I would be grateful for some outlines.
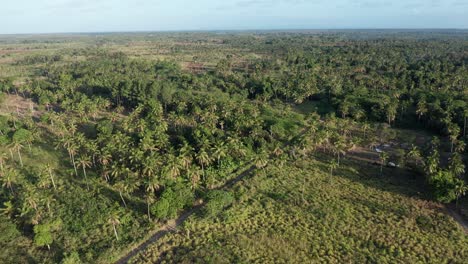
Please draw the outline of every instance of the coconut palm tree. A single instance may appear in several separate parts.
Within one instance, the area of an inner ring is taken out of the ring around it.
[[[86,168],[90,168],[92,163],[91,162],[89,156],[85,155],[80,155],[77,161],[77,165],[82,167],[84,177],[87,185],[87,189],[89,190],[89,183],[87,177]]]
[[[25,167],[24,166],[21,154],[21,150],[24,146],[22,145],[20,141],[13,141],[11,145],[10,154],[12,153],[12,150],[17,152],[19,159],[21,167]]]
[[[268,159],[268,153],[265,151],[263,150],[255,156],[254,160],[254,164],[257,169],[263,169],[264,171],[264,173],[266,173],[265,168],[268,164],[269,160]]]
[[[330,177],[329,179],[331,183],[333,173],[338,167],[339,166],[336,160],[334,159],[332,159],[329,164],[328,167],[329,167]]]
[[[54,178],[52,171],[52,168],[50,164],[48,162],[44,167],[44,172],[49,176],[51,181],[54,188],[54,190],[56,190],[56,186]]]
[[[120,223],[119,216],[118,217],[117,213],[112,213],[108,220],[108,223],[111,224],[117,241],[119,239],[116,227],[121,224]]]
[[[227,156],[227,149],[225,144],[223,143],[225,142],[217,142],[212,148],[212,152],[214,156],[217,160],[218,166],[220,166],[220,160],[225,157]]]
[[[455,187],[456,201],[456,208],[460,207],[459,206],[459,199],[466,194],[467,191],[468,193],[468,187],[463,180],[458,180],[457,183]]]
[[[119,181],[114,184],[114,185],[117,190],[118,190],[119,194],[120,197],[125,207],[127,207],[126,201],[125,200],[122,193],[126,191],[128,187],[124,181]]]
[[[387,160],[389,156],[387,152],[381,152],[380,155],[381,166],[380,167],[380,173],[381,177],[383,173],[383,167],[386,163]]]
[[[201,166],[203,174],[203,181],[205,181],[206,180],[205,167],[209,165],[210,164],[212,159],[211,158],[208,154],[204,148],[202,148],[196,155],[195,157],[200,166]]]
[[[465,165],[463,164],[463,160],[460,154],[458,153],[454,153],[450,159],[449,162],[449,169],[457,178],[465,173]]]
[[[0,178],[3,182],[2,185],[4,188],[8,188],[11,192],[13,195],[14,193],[14,191],[13,186],[17,183],[19,175],[17,171],[13,168],[6,168],[5,171],[4,176]]]
[[[5,164],[8,158],[8,155],[5,153],[0,153],[0,177],[4,175],[5,171]]]

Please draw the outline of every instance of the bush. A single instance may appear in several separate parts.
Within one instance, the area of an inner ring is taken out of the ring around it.
[[[159,202],[156,203],[152,208],[152,212],[157,218],[162,219],[175,218],[180,210],[184,208],[193,204],[194,199],[194,195],[190,188],[179,183],[167,188],[163,193]]]
[[[454,177],[452,173],[448,171],[439,171],[430,177],[430,183],[433,190],[434,197],[437,201],[445,203],[449,203],[453,201],[457,198],[456,189],[459,179]]]
[[[234,200],[234,198],[231,193],[219,190],[214,190],[216,191],[211,191],[207,196],[208,201],[205,207],[204,214],[209,217],[214,217],[218,215],[224,208],[232,204]]]

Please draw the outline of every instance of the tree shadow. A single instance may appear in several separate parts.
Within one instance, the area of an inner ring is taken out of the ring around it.
[[[348,179],[379,190],[414,198],[415,197],[420,199],[431,200],[428,186],[424,176],[419,173],[410,170],[406,168],[397,167],[393,168],[385,166],[382,167],[382,173],[380,172],[381,166],[379,163],[372,163],[359,160],[354,160],[351,158],[343,158],[340,165],[335,171],[331,177],[338,177]],[[330,162],[333,158],[332,156],[321,153],[313,155],[315,159],[321,163],[315,164],[320,170],[329,172],[329,169],[326,164]]]

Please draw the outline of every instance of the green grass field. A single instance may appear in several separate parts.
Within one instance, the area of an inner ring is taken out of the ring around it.
[[[265,170],[258,170],[254,176],[231,190],[237,201],[215,218],[204,217],[202,213],[192,216],[178,232],[165,236],[140,255],[133,259],[132,263],[237,263],[314,263],[318,262],[339,263],[464,263],[468,257],[468,239],[457,223],[443,212],[440,205],[423,199],[419,196],[418,179],[401,179],[409,175],[386,168],[383,176],[379,175],[378,166],[356,164],[346,160],[333,176],[328,173],[326,157],[291,160],[284,166],[275,166],[273,161]]]

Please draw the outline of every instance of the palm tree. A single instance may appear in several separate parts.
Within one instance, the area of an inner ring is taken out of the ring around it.
[[[426,103],[424,100],[420,100],[417,105],[417,108],[416,113],[418,116],[418,120],[420,120],[422,116],[426,114],[428,111]]]
[[[119,239],[116,227],[117,226],[121,223],[120,222],[118,215],[115,213],[114,213],[109,217],[108,222],[108,223],[112,225],[113,229],[116,239],[116,240],[120,240]]]
[[[449,137],[451,142],[451,151],[453,154],[454,146],[454,145],[457,140],[460,133],[460,129],[457,124],[453,124],[448,126]]]
[[[91,165],[92,164],[90,160],[89,156],[85,155],[80,155],[80,156],[77,161],[77,164],[82,167],[83,172],[87,186],[88,191],[89,189],[89,183],[87,177],[86,168],[89,168]]]
[[[456,145],[454,147],[454,152],[461,153],[463,153],[465,149],[466,145],[466,143],[464,141],[458,140]]]
[[[210,156],[208,154],[203,147],[196,155],[196,157],[195,157],[197,161],[200,165],[202,169],[203,175],[203,179],[205,182],[206,178],[205,171],[205,166],[207,166],[210,164],[211,160]]]
[[[181,167],[180,160],[175,156],[171,154],[168,159],[166,167],[169,174],[169,176],[171,179],[175,179],[179,176],[181,172],[180,171]]]
[[[381,166],[380,167],[380,173],[381,177],[383,173],[383,167],[387,160],[389,156],[388,155],[386,152],[381,152],[380,155]]]
[[[97,143],[94,141],[90,141],[85,144],[87,152],[91,155],[92,161],[92,163],[95,167],[96,165],[96,157],[99,153],[99,149]]]
[[[65,142],[64,140],[64,145],[67,150],[68,151],[71,162],[73,165],[75,173],[75,174],[78,178],[78,173],[75,160],[75,156],[78,150],[77,146],[73,140],[72,136],[71,138],[70,136]]]
[[[19,174],[18,173],[15,169],[11,168],[7,168],[5,171],[4,176],[0,178],[3,182],[2,186],[5,188],[9,188],[12,194],[14,194],[14,190],[13,187],[16,182],[17,182]]]
[[[336,160],[334,159],[333,158],[330,162],[328,168],[329,166],[330,176],[330,183],[333,175],[334,170],[338,168],[338,164]]]
[[[179,158],[181,159],[182,163],[186,170],[187,170],[192,163],[193,159],[193,153],[194,149],[186,142],[185,141],[179,150]]]
[[[6,161],[8,158],[7,154],[5,153],[0,153],[0,177],[3,176],[3,175],[5,171],[5,165]]]
[[[219,142],[212,147],[212,152],[215,157],[217,160],[218,166],[220,166],[220,162],[221,158],[227,157],[225,156],[227,155],[226,150],[227,150],[225,145],[224,142]]]
[[[44,166],[44,170],[49,176],[51,181],[54,188],[54,190],[56,190],[56,186],[52,171],[52,168],[50,164],[48,163]]]
[[[254,163],[256,168],[259,169],[263,169],[264,171],[264,173],[266,173],[265,168],[268,164],[268,155],[266,151],[262,151],[256,155],[254,159]]]
[[[463,163],[463,160],[460,154],[458,153],[454,153],[451,158],[449,162],[449,168],[456,177],[458,177],[461,175],[465,173],[465,167]]]
[[[366,138],[366,133],[371,127],[369,123],[368,122],[364,122],[366,123],[363,123],[361,127],[363,131],[364,138]]]
[[[467,134],[466,131],[467,133],[467,125],[468,113],[468,109],[465,109],[463,113],[464,119],[463,133],[463,137],[465,138]]]
[[[340,154],[345,154],[345,148],[346,146],[344,141],[340,138],[334,142],[333,143],[333,150],[337,155],[337,159],[338,167],[340,164]]]
[[[154,176],[150,177],[149,177],[145,183],[146,187],[145,189],[146,191],[147,208],[147,212],[149,220],[151,220],[150,207],[151,204],[154,203],[155,199],[154,198],[154,193],[160,188],[160,184],[158,178]]]
[[[468,187],[463,180],[459,180],[461,181],[458,181],[455,187],[456,201],[456,208],[460,207],[459,206],[459,199],[466,194],[467,191],[468,193]]]
[[[114,186],[116,187],[119,192],[120,197],[125,207],[127,207],[126,201],[125,200],[123,196],[123,192],[127,190],[127,186],[128,187],[124,181],[118,181]]]
[[[439,159],[440,159],[438,151],[435,149],[434,149],[429,157],[427,157],[427,159],[425,163],[426,165],[426,169],[428,174],[431,175],[435,173],[439,170]]]
[[[23,167],[24,166],[21,154],[21,150],[24,146],[22,145],[20,141],[16,140],[14,140],[11,145],[10,154],[12,153],[11,151],[13,150],[17,152],[19,159],[21,167]]]
[[[187,174],[188,180],[191,184],[191,190],[196,189],[200,180],[200,176],[201,174],[198,166],[194,165],[195,166],[190,166],[187,170]]]

